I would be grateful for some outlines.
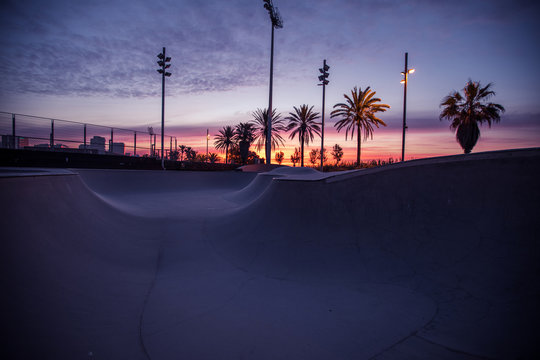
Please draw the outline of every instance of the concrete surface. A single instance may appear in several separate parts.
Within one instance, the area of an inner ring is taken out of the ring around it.
[[[540,148],[411,161],[381,168],[323,175],[310,169],[280,167],[266,173],[246,172],[203,173],[114,170],[75,170],[66,173],[5,169],[0,170],[0,199],[2,206],[2,297],[4,350],[12,359],[534,359],[538,356],[540,275],[539,237],[540,231]]]

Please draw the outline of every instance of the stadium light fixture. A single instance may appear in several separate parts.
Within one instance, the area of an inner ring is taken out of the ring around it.
[[[324,136],[325,114],[325,87],[329,82],[327,79],[329,75],[328,71],[330,68],[326,63],[326,58],[323,62],[323,67],[318,69],[321,74],[318,78],[320,82],[317,86],[322,86],[323,91],[322,102],[322,109],[321,144],[321,158],[320,171],[323,172],[324,152]]]
[[[171,57],[166,57],[166,49],[167,48],[163,47],[163,52],[157,55],[158,59],[161,59],[157,63],[161,68],[157,70],[162,76],[162,105],[161,128],[161,155],[162,169],[165,169],[164,162],[164,135],[165,131],[164,126],[164,119],[165,97],[165,77],[170,77],[172,73],[164,71],[172,65],[167,63],[171,61]]]
[[[273,66],[274,44],[274,28],[283,28],[283,22],[278,10],[277,7],[274,7],[272,0],[264,0],[264,8],[268,11],[271,22],[272,27],[271,36],[271,47],[270,70],[269,95],[269,104],[267,114],[267,128],[265,152],[266,164],[271,164],[271,147],[272,139],[271,135],[272,129],[272,114],[273,110],[272,105],[273,75]]]

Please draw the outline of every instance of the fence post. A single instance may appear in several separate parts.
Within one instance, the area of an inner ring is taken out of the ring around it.
[[[50,143],[50,148],[53,149],[54,149],[54,119],[51,119],[51,126]]]
[[[88,125],[84,124],[84,149],[86,153],[87,145],[87,126]]]
[[[133,156],[136,156],[136,148],[137,150],[136,142],[137,140],[136,131],[134,131],[134,149]]]
[[[15,149],[18,142],[16,140],[16,123],[15,114],[12,114],[12,144],[11,144],[13,149]]]
[[[110,140],[109,151],[112,155],[113,151],[113,128],[111,128],[111,135]]]

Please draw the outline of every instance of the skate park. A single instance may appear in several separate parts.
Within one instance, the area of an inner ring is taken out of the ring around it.
[[[80,169],[2,168],[0,172],[3,240],[2,259],[5,349],[12,359],[529,359],[537,355],[539,275],[540,148],[490,152],[416,160],[376,168],[324,174],[309,168],[278,167],[266,172],[238,171],[209,172]]]

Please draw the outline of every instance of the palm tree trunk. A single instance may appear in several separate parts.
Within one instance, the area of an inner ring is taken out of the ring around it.
[[[357,143],[357,166],[360,167],[361,149],[361,136],[360,127],[358,124]]]
[[[225,164],[229,163],[228,162],[228,147],[230,146],[226,145],[226,155]]]
[[[301,142],[301,167],[304,167],[304,134],[302,131]]]

